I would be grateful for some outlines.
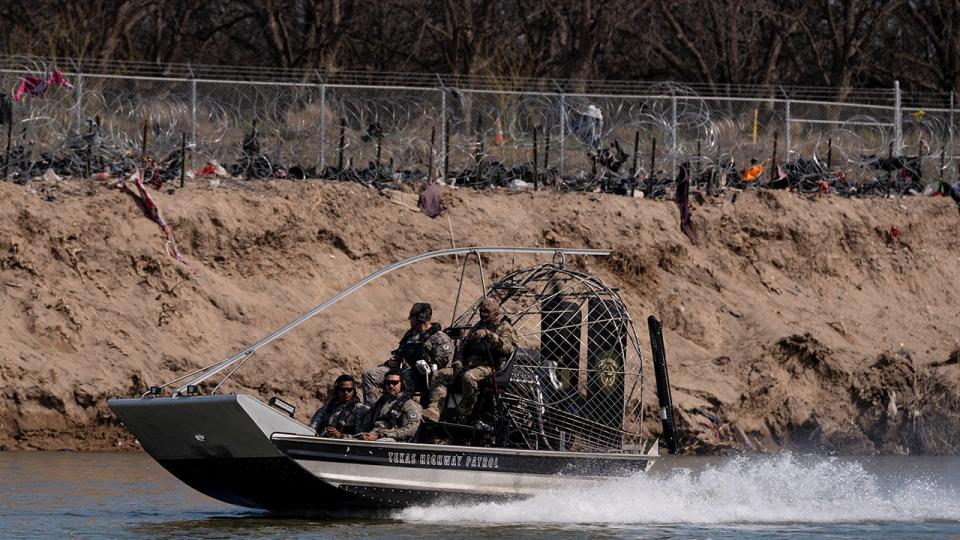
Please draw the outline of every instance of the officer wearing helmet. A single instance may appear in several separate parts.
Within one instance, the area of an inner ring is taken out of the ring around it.
[[[434,373],[448,365],[453,356],[453,347],[451,339],[443,332],[439,323],[432,322],[432,306],[428,303],[414,303],[408,317],[410,328],[401,339],[398,348],[391,353],[391,357],[381,365],[368,370],[362,374],[362,386],[364,403],[372,405],[380,398],[383,380],[386,373],[392,369],[402,370],[404,382],[408,392],[422,391],[426,395],[429,380]]]
[[[502,369],[516,348],[516,334],[509,320],[501,314],[498,302],[491,297],[482,301],[479,307],[479,321],[471,328],[451,366],[440,370],[434,375],[433,386],[428,407],[424,411],[424,418],[438,422],[447,394],[447,386],[463,371],[462,396],[456,411],[461,418],[470,414],[477,400],[480,381],[492,375],[494,370]]]

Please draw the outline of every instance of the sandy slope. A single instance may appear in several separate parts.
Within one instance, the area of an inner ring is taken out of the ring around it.
[[[416,196],[395,197],[356,185],[324,182],[277,182],[195,187],[155,195],[190,265],[185,267],[165,254],[163,236],[128,196],[91,182],[72,181],[37,192],[0,182],[0,386],[0,448],[129,448],[135,444],[105,408],[105,398],[133,394],[230,354],[376,268],[406,256],[451,246],[450,226],[458,245],[532,245],[610,247],[616,252],[609,260],[575,261],[621,287],[636,320],[654,312],[664,319],[674,390],[690,452],[732,448],[772,450],[782,446],[811,446],[848,452],[950,451],[957,447],[955,421],[960,373],[960,321],[957,308],[960,278],[960,214],[946,199],[867,200],[805,199],[783,192],[752,194],[698,205],[693,213],[701,244],[695,247],[679,232],[674,204],[591,194],[443,192],[449,217],[432,220],[398,203],[415,204]],[[356,372],[383,359],[405,327],[406,308],[417,299],[434,302],[441,322],[449,320],[458,269],[454,261],[445,259],[398,272],[257,355],[234,379],[229,390],[284,396],[304,415],[311,413],[333,378],[344,368]],[[490,261],[494,273],[532,260],[501,258]],[[43,197],[49,190],[59,194],[54,202]]]

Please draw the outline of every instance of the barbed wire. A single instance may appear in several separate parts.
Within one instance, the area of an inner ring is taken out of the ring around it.
[[[593,178],[607,174],[674,178],[679,162],[690,162],[695,169],[742,165],[752,159],[781,163],[804,158],[869,177],[877,156],[910,155],[920,157],[920,167],[937,176],[956,175],[952,109],[904,108],[898,129],[892,104],[843,103],[775,97],[714,96],[701,93],[702,86],[667,83],[632,83],[633,95],[548,92],[528,92],[449,86],[442,78],[431,81],[431,86],[363,86],[327,83],[320,73],[311,84],[296,84],[112,75],[84,73],[67,75],[74,88],[52,86],[41,96],[25,96],[14,104],[14,146],[25,159],[64,157],[92,146],[107,157],[138,156],[145,142],[149,155],[161,157],[178,152],[186,138],[196,164],[215,160],[227,166],[245,159],[244,141],[255,133],[258,153],[270,164],[269,171],[296,168],[323,177],[326,167],[339,177],[346,169],[383,168],[389,176],[407,170],[407,177],[425,177],[428,171],[457,178],[480,177],[484,167],[514,178],[525,178],[533,164],[535,139],[538,170],[589,189]],[[53,62],[31,57],[0,57],[0,88],[12,96],[25,75],[46,78],[57,68],[85,71],[87,64]],[[395,82],[394,74],[384,74],[383,80]]]

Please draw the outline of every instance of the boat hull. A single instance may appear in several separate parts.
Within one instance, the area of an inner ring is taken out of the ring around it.
[[[229,395],[119,400],[110,400],[109,406],[141,443],[146,451],[174,476],[201,493],[231,504],[286,513],[348,513],[439,502],[454,503],[525,498],[549,490],[591,486],[608,479],[648,470],[657,457],[656,445],[641,454],[597,454],[523,450],[318,438],[307,426],[247,395]]]

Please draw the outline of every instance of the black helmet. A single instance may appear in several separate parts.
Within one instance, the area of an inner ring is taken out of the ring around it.
[[[430,322],[432,319],[432,306],[428,303],[415,303],[410,310],[409,317],[420,323]]]

